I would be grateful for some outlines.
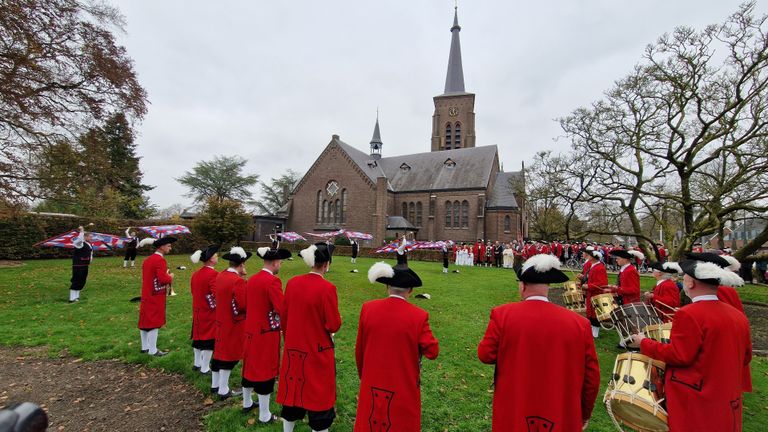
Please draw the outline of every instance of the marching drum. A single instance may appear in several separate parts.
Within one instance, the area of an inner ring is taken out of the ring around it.
[[[571,291],[576,291],[581,292],[581,291],[577,285],[577,281],[566,281],[563,285],[563,287],[566,292]]]
[[[627,426],[639,431],[645,432],[668,431],[667,414],[665,407],[664,378],[665,364],[638,353],[625,353],[617,356],[614,367],[612,376],[604,397],[604,402],[611,418],[620,430],[619,421]]]
[[[568,290],[566,287],[566,291],[562,293],[564,304],[566,308],[582,315],[586,315],[586,306],[584,297],[583,293],[579,290]]]
[[[649,326],[662,323],[655,309],[651,306],[641,302],[631,303],[619,307],[613,310],[610,314],[611,319],[616,328],[620,338],[628,348],[639,348],[640,347],[632,342],[632,335],[639,333]]]
[[[671,321],[667,323],[649,325],[644,328],[643,332],[647,337],[655,340],[662,343],[670,343],[672,325]]]
[[[613,294],[607,293],[592,296],[591,301],[597,320],[602,322],[611,320],[611,312],[618,307],[616,300]]]

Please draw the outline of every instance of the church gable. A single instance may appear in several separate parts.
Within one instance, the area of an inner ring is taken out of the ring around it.
[[[302,193],[309,182],[313,193],[317,186],[313,180],[314,177],[321,177],[325,179],[329,177],[333,177],[336,173],[345,173],[345,177],[349,177],[347,173],[355,173],[358,182],[366,184],[371,187],[375,187],[375,178],[363,170],[356,158],[349,154],[347,147],[352,148],[338,140],[338,135],[334,135],[332,139],[304,176],[298,183],[294,191],[294,195]],[[367,171],[373,171],[369,168]]]

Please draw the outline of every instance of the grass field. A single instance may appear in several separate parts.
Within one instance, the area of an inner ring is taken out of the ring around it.
[[[207,391],[210,379],[191,372],[192,352],[189,342],[191,319],[190,275],[194,269],[185,255],[169,256],[171,266],[186,265],[188,270],[175,270],[177,297],[168,298],[168,327],[161,330],[158,344],[161,349],[171,349],[171,354],[162,358],[150,358],[139,353],[138,304],[127,301],[140,293],[140,269],[123,269],[121,258],[99,258],[94,262],[80,303],[71,305],[66,302],[71,269],[69,260],[30,261],[19,267],[0,269],[0,344],[10,346],[48,346],[52,355],[64,351],[87,360],[112,358],[149,365],[182,374],[199,389]],[[417,291],[432,294],[432,300],[411,300],[430,313],[431,326],[440,343],[441,354],[436,361],[424,361],[422,375],[423,431],[490,431],[493,368],[477,361],[476,348],[485,330],[491,307],[519,299],[513,271],[493,268],[461,268],[461,274],[442,274],[439,263],[411,262],[411,266],[423,279],[425,286]],[[366,270],[375,260],[361,258],[354,267],[347,257],[337,257],[327,278],[337,286],[343,325],[336,335],[338,384],[337,418],[332,431],[351,431],[355,414],[355,402],[359,384],[354,363],[354,346],[361,303],[384,296],[384,286],[368,284]],[[751,364],[755,392],[745,395],[744,431],[764,432],[768,423],[768,360],[756,357]],[[616,332],[603,332],[597,344],[603,386],[588,430],[601,431],[615,430],[600,402],[618,350]],[[230,407],[213,412],[204,420],[209,431],[234,431],[256,428],[247,424],[249,417],[240,413],[240,407],[234,401]],[[280,275],[284,283],[291,277],[308,270],[300,260],[286,261]],[[749,286],[740,291],[744,300],[768,302],[765,287]],[[254,257],[249,263],[249,273],[257,272],[260,261]],[[650,289],[655,282],[649,278],[642,278],[643,289]],[[282,431],[280,424],[258,430]],[[233,383],[239,383],[239,367],[233,374]],[[358,268],[360,273],[350,273],[351,268]],[[310,430],[305,424],[296,430]],[[273,405],[273,412],[279,412],[279,406]]]

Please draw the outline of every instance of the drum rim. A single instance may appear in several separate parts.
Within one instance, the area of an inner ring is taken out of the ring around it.
[[[655,366],[662,368],[666,372],[666,364],[663,362],[652,358],[643,354],[636,352],[625,352],[617,355],[616,362],[621,360],[634,359],[646,363],[651,362]]]
[[[638,397],[634,394],[614,389],[607,392],[605,399],[606,404],[616,401],[628,403],[632,406],[636,406],[641,408],[646,412],[663,422],[668,428],[668,413],[661,405],[657,403],[654,405],[650,403],[645,399]],[[620,417],[622,421],[629,425],[642,427],[646,429],[645,427],[628,422]],[[616,409],[612,407],[615,417],[616,415]],[[658,408],[652,410],[644,408]],[[640,403],[635,403],[635,401],[639,401]]]

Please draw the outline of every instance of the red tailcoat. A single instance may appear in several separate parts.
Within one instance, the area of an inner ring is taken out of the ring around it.
[[[742,302],[737,292],[733,287],[727,286],[719,286],[717,293],[719,300],[732,306],[746,316]],[[751,372],[749,365],[744,369],[744,392],[752,392]]]
[[[173,280],[168,273],[167,264],[162,254],[158,253],[154,253],[145,259],[142,265],[142,291],[140,307],[140,313],[138,327],[141,329],[153,329],[163,327],[166,322],[166,308],[167,286],[171,284]]]
[[[479,251],[479,258],[476,254],[476,261],[479,263],[484,263],[486,260],[485,255],[486,251],[486,247],[484,244],[480,244],[478,249]]]
[[[191,280],[192,305],[193,309],[192,332],[192,340],[211,340],[215,339],[215,323],[216,319],[215,304],[210,301],[215,295],[215,283],[218,273],[213,267],[203,266],[192,275]]]
[[[472,248],[472,251],[475,263],[479,262],[479,244],[477,243],[475,243]]]
[[[550,246],[545,244],[544,246],[543,244],[539,250],[539,254],[550,254],[551,250]]]
[[[588,318],[596,318],[596,315],[592,306],[591,300],[592,296],[602,294],[602,288],[608,285],[608,279],[607,272],[603,263],[601,262],[597,262],[590,267],[588,271],[587,293],[585,301],[586,303],[586,312]]]
[[[358,371],[361,380],[354,431],[371,432],[384,431],[415,432],[421,431],[420,366],[422,355],[430,359],[435,359],[439,352],[438,342],[431,332],[428,322],[428,313],[401,298],[391,297],[372,301],[363,304],[360,317],[355,354]]]
[[[246,282],[239,274],[231,271],[226,270],[219,273],[216,279],[216,338],[214,348],[213,359],[225,361],[240,361],[243,357],[243,337],[245,318],[245,296]]]
[[[555,255],[558,257],[562,257],[564,248],[562,244],[558,243],[555,243],[554,245]]]
[[[654,307],[658,310],[660,316],[664,322],[668,322],[673,321],[671,317],[675,313],[674,308],[678,308],[680,305],[680,291],[676,283],[669,279],[664,279],[657,283],[653,291],[653,296],[651,302]]]
[[[277,402],[283,405],[303,408],[313,411],[323,411],[332,408],[336,399],[335,365],[334,346],[332,334],[339,330],[341,323],[337,297],[336,287],[319,274],[311,273],[291,278],[286,286],[283,315],[281,317],[284,334],[284,347],[278,389]]]
[[[284,297],[281,280],[266,270],[262,270],[251,277],[247,283],[246,296],[246,314],[243,377],[248,380],[258,382],[270,380],[278,376],[279,371],[280,337],[281,326],[280,317],[282,313]]]
[[[743,378],[742,372],[751,360],[751,345],[749,325],[744,315],[733,308],[719,301],[700,301],[681,308],[675,315],[669,344],[663,344],[650,339],[644,339],[641,344],[641,353],[666,363],[665,388],[670,432],[691,431],[741,431]]]
[[[634,265],[630,264],[623,270],[619,274],[619,285],[615,291],[623,298],[623,304],[627,304],[641,301],[640,300],[640,275]]]
[[[493,432],[522,431],[581,431],[583,421],[590,418],[600,384],[599,366],[589,322],[578,314],[548,302],[533,300],[528,300],[494,308],[484,337],[478,347],[478,356],[483,363],[496,364],[493,406]]]

